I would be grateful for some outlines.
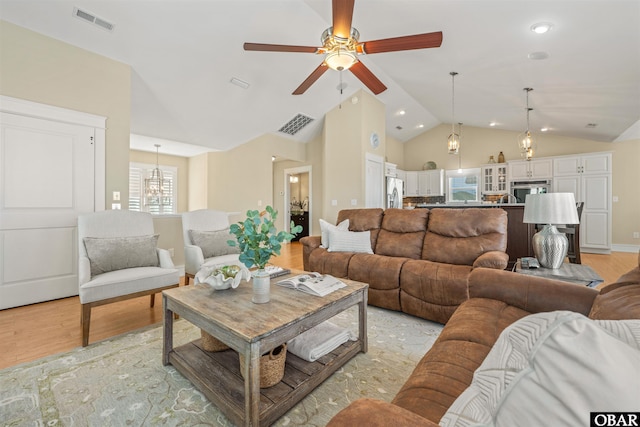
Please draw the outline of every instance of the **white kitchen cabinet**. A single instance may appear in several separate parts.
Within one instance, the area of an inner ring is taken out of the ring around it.
[[[571,176],[580,174],[603,173],[611,173],[611,153],[596,153],[587,155],[555,157],[553,161],[553,177],[566,176]]]
[[[553,192],[570,192],[574,194],[577,202],[584,202],[582,214],[580,220],[580,249],[586,252],[603,253],[609,253],[611,249],[611,231],[612,227],[611,220],[612,200],[611,153],[598,153],[589,155],[559,157],[554,159]]]
[[[418,177],[418,190],[420,196],[444,196],[444,169],[437,169],[435,170],[420,171],[417,173]]]
[[[418,181],[418,171],[405,171],[405,189],[406,187],[405,196],[408,197],[412,197],[419,196]]]
[[[507,175],[507,164],[505,163],[485,165],[481,168],[482,185],[481,190],[482,194],[504,194],[509,192],[509,185]]]
[[[396,177],[401,180],[406,181],[406,173],[404,170],[398,169],[396,167]],[[406,183],[405,186],[406,188]]]
[[[397,165],[392,163],[386,162],[385,163],[385,176],[396,177],[397,172]]]
[[[508,162],[510,181],[518,181],[536,179],[550,179],[553,174],[553,159],[537,159],[539,160],[521,161],[512,161]]]
[[[437,170],[419,171],[405,171],[405,197],[428,196],[440,196],[444,195],[444,190],[443,186],[444,182],[444,169],[435,169]]]

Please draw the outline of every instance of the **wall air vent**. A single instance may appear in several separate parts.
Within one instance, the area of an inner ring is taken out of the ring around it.
[[[285,133],[290,135],[294,135],[298,132],[308,124],[314,120],[313,118],[306,116],[302,114],[297,114],[296,116],[283,126],[279,130],[279,132]]]
[[[91,23],[97,26],[110,32],[113,31],[114,26],[115,25],[103,19],[98,17],[91,13],[81,9],[74,7],[73,16],[83,20]]]

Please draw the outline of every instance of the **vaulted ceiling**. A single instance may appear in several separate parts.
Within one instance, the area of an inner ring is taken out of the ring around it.
[[[387,106],[387,134],[404,142],[441,123],[452,122],[451,70],[458,72],[455,83],[455,121],[471,126],[523,131],[526,126],[524,87],[530,87],[531,129],[549,128],[548,133],[600,141],[640,139],[640,1],[598,0],[508,0],[356,0],[352,23],[365,41],[442,30],[444,39],[440,48],[365,55],[358,57],[388,88],[377,97]],[[290,139],[306,142],[318,129],[325,113],[366,87],[349,72],[328,71],[302,95],[290,94],[322,62],[322,56],[306,53],[255,52],[242,50],[244,42],[321,46],[320,34],[332,24],[331,0],[174,0],[156,1],[132,0],[0,0],[1,19],[131,65],[132,71],[131,133],[197,145],[208,149],[227,150],[266,133],[275,133],[299,112],[316,120]],[[114,25],[112,32],[73,16],[75,6]],[[547,34],[535,34],[530,27],[541,21],[554,25]],[[247,89],[231,84],[232,77],[250,84]]]

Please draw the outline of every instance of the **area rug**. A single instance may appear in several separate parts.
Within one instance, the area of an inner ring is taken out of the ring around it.
[[[152,425],[173,426],[229,426],[234,425],[187,380],[171,366],[162,366],[162,326],[153,326],[61,354],[0,371],[0,424],[4,426],[138,426]],[[369,352],[365,354],[361,352],[276,422],[275,426],[323,426],[338,412],[358,398],[367,397],[390,401],[440,333],[442,325],[392,311],[368,307]],[[174,325],[174,346],[199,338],[200,330],[181,318]],[[357,311],[355,307],[331,319],[333,323],[357,331]]]

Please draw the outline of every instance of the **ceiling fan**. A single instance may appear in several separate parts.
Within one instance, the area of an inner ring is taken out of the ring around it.
[[[440,47],[442,40],[442,32],[437,32],[411,35],[365,42],[359,42],[359,33],[357,29],[351,27],[355,0],[332,0],[333,26],[324,31],[321,38],[323,47],[316,47],[252,43],[244,43],[244,50],[253,51],[263,51],[309,53],[321,54],[325,55],[324,61],[312,72],[292,94],[299,95],[303,93],[330,68],[338,71],[349,70],[376,95],[382,92],[388,88],[356,57],[362,54],[371,54],[407,50]]]

